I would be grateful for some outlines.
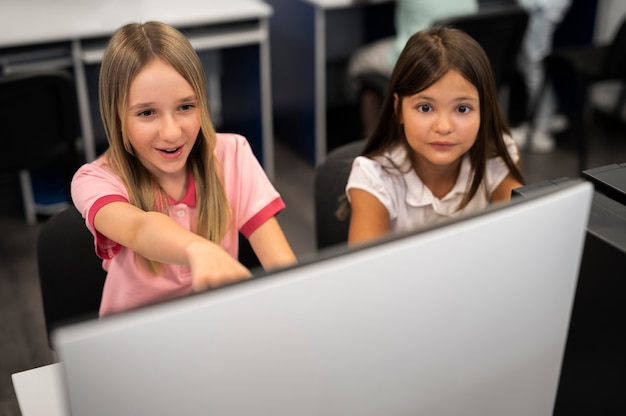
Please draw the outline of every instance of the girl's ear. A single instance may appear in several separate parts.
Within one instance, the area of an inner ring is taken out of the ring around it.
[[[403,123],[402,118],[402,111],[399,111],[399,106],[401,106],[401,101],[397,93],[395,93],[393,94],[394,100],[394,112],[398,117],[398,123],[401,124]]]

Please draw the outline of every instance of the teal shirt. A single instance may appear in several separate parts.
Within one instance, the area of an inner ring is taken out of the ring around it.
[[[394,65],[400,53],[408,40],[415,32],[427,29],[437,20],[451,16],[476,13],[478,10],[478,0],[396,0],[395,22],[397,35],[390,57],[392,65]]]

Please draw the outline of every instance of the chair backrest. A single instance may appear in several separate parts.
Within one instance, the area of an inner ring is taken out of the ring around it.
[[[102,260],[95,253],[93,236],[87,228],[81,215],[73,205],[51,216],[42,226],[37,240],[37,258],[40,286],[45,320],[48,336],[58,326],[86,319],[97,318],[106,274],[102,266]],[[240,261],[249,268],[260,266],[259,262],[246,239],[240,236]]]
[[[526,31],[528,20],[528,13],[520,7],[514,6],[488,6],[480,9],[478,13],[451,17],[436,21],[433,25],[452,27],[462,30],[470,35],[482,46],[491,63],[497,87],[507,84],[512,80],[516,71],[516,60]]]
[[[606,77],[612,79],[626,79],[626,18],[624,18],[620,24],[608,47],[605,58],[605,64]]]
[[[0,136],[2,140],[3,155],[0,160],[0,171],[11,172],[24,169],[30,170],[64,158],[68,160],[67,166],[71,169],[75,169],[80,161],[76,144],[79,136],[79,121],[74,82],[66,71],[54,70],[53,71],[18,73],[0,76]]]
[[[341,221],[336,214],[340,204],[340,199],[345,193],[345,187],[350,172],[353,159],[359,154],[365,144],[365,140],[360,140],[342,145],[329,153],[324,161],[315,168],[314,180],[315,232],[317,250],[347,242],[349,223],[349,217]]]
[[[48,335],[59,325],[85,319],[97,317],[106,273],[102,266],[102,261],[95,253],[93,236],[87,228],[84,219],[73,205],[53,215],[43,224],[38,236],[37,249],[37,258],[42,299],[45,319]]]

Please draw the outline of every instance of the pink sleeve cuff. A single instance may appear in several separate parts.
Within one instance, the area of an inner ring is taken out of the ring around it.
[[[97,231],[94,225],[94,221],[95,215],[103,206],[113,202],[128,202],[128,200],[122,196],[118,195],[107,195],[97,200],[91,207],[88,213],[88,223],[92,230],[94,230],[95,238],[96,254],[101,258],[107,260],[113,258],[121,250],[122,246],[103,235]]]
[[[251,218],[241,227],[240,232],[247,238],[260,226],[269,219],[276,215],[276,214],[286,207],[281,197],[278,197],[267,205],[255,215]]]

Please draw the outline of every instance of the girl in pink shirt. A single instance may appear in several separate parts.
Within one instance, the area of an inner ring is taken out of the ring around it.
[[[187,39],[176,29],[159,22],[125,24],[112,36],[103,58],[100,75],[100,108],[109,144],[107,151],[98,159],[81,167],[72,179],[72,198],[95,237],[95,248],[107,272],[100,311],[102,316],[247,278],[251,272],[237,261],[239,232],[247,237],[264,270],[294,264],[296,259],[275,217],[285,205],[265,174],[244,137],[234,134],[216,134],[209,116],[206,83],[201,62]]]

